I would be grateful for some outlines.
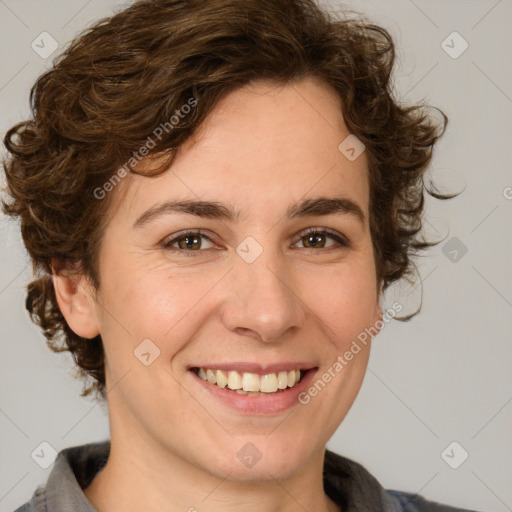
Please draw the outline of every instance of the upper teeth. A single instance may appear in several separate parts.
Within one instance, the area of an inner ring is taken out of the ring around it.
[[[282,371],[275,373],[266,374],[261,376],[257,374],[248,372],[240,373],[236,371],[227,371],[199,368],[197,373],[200,378],[218,386],[222,388],[227,387],[232,390],[238,390],[242,389],[249,392],[264,392],[271,393],[275,392],[279,389],[285,389],[288,387],[293,387],[300,379],[300,370]]]

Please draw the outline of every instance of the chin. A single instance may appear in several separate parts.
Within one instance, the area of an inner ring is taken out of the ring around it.
[[[271,439],[272,433],[269,437],[261,436],[243,436],[243,440],[239,438],[234,439],[232,450],[224,451],[217,460],[220,465],[216,464],[215,472],[220,474],[219,476],[230,481],[262,483],[266,483],[288,479],[304,465],[311,455],[310,450],[312,445],[293,442],[292,438],[288,438],[288,443],[277,442],[279,439]],[[208,471],[212,472],[212,459],[209,458],[207,463],[211,464]],[[302,445],[304,450],[296,449]]]

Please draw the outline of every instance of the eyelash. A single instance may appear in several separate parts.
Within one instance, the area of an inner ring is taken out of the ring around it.
[[[206,249],[192,250],[183,249],[175,247],[171,247],[172,245],[181,239],[191,235],[193,236],[205,238],[212,243],[214,243],[202,230],[190,230],[185,232],[179,233],[173,239],[164,241],[162,245],[164,249],[182,253],[188,257],[193,257],[197,256]],[[319,248],[325,251],[342,248],[351,248],[352,246],[349,240],[335,231],[327,230],[329,229],[309,228],[300,234],[299,238],[296,243],[302,239],[310,235],[327,235],[338,243],[340,247],[333,246],[325,248]],[[308,249],[314,251],[318,249],[305,247]]]

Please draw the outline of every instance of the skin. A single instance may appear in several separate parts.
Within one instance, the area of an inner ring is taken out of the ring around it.
[[[149,512],[165,510],[252,511],[341,510],[324,492],[322,478],[325,445],[347,414],[360,389],[368,363],[370,342],[306,405],[298,404],[281,413],[265,415],[240,414],[204,393],[186,367],[200,361],[247,361],[251,362],[308,361],[319,367],[318,377],[334,364],[361,332],[381,318],[380,297],[368,220],[369,194],[366,154],[350,162],[337,148],[350,133],[343,120],[340,101],[330,87],[309,79],[285,87],[259,81],[229,94],[217,106],[200,130],[182,149],[174,165],[159,177],[129,176],[117,187],[99,257],[100,286],[95,296],[86,278],[53,276],[59,304],[72,330],[87,338],[101,333],[106,353],[106,376],[112,447],[109,460],[84,493],[101,512],[145,510]],[[171,199],[215,200],[241,211],[237,223],[174,213],[154,219],[138,230],[132,227],[137,217],[156,204]],[[357,203],[366,215],[363,223],[355,215],[335,214],[288,219],[285,214],[287,207],[306,197],[343,195]],[[200,228],[207,234],[190,258],[174,243],[174,250],[161,246],[178,232]],[[250,265],[236,253],[237,246],[250,235],[264,248],[262,254]],[[147,337],[162,351],[150,366],[144,366],[132,352]],[[332,229],[349,239],[351,246],[346,248],[327,235],[311,242],[300,233],[310,227]],[[249,441],[263,454],[252,468],[242,465],[236,454]]]

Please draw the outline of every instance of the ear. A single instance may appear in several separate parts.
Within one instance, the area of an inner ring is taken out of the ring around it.
[[[99,330],[96,315],[95,301],[93,297],[91,285],[83,275],[70,275],[63,264],[57,260],[52,260],[52,275],[56,298],[60,309],[66,321],[71,329],[78,335],[82,337],[91,339],[95,337],[99,334]]]

